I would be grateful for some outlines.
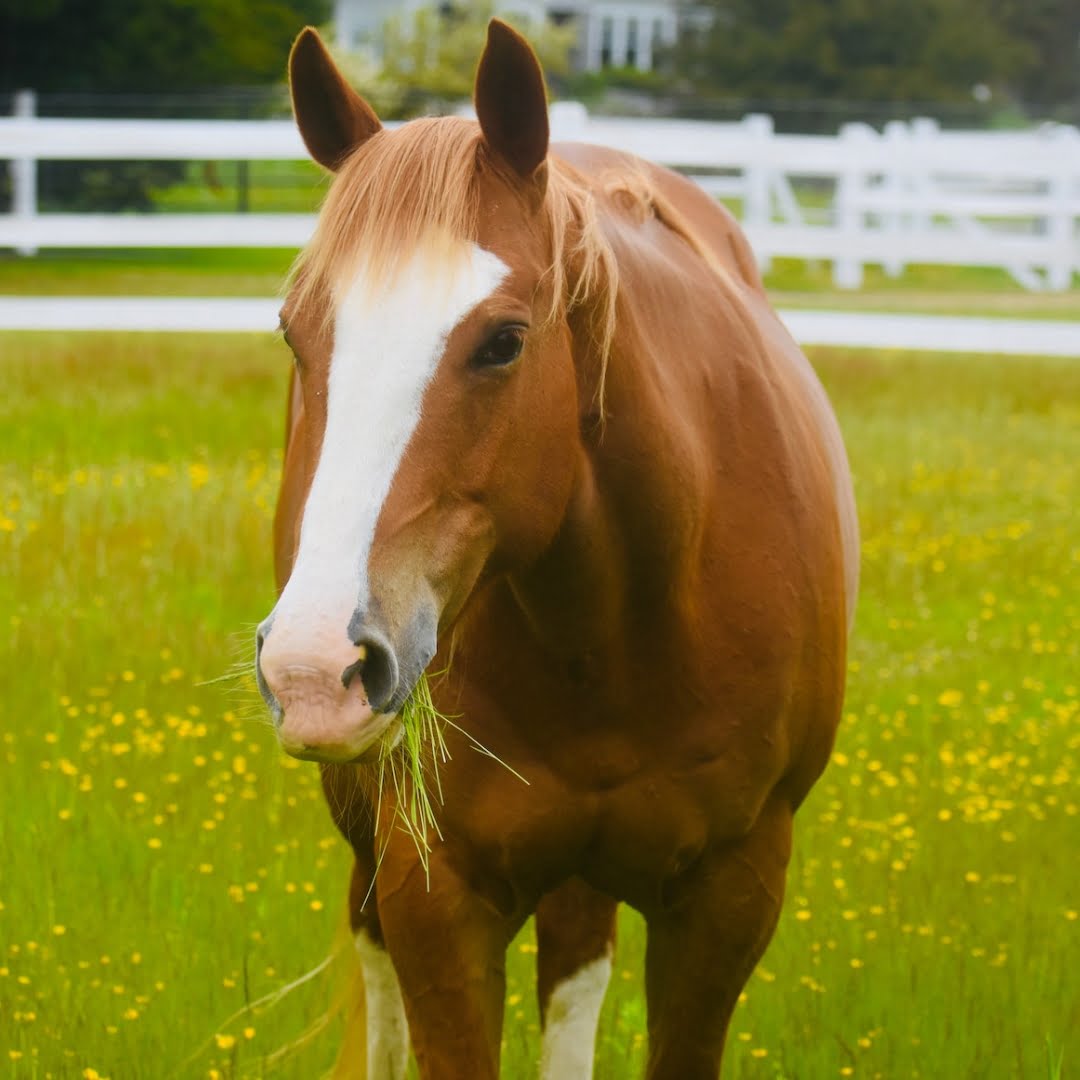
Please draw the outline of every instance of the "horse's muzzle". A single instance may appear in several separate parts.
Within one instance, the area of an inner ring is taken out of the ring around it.
[[[395,700],[400,683],[398,662],[393,647],[380,632],[365,628],[358,643],[350,641],[343,628],[332,634],[324,628],[299,638],[294,634],[271,632],[270,619],[258,630],[256,672],[260,688],[274,717],[280,743],[286,752],[298,758],[336,763],[359,761],[376,756],[396,716]]]

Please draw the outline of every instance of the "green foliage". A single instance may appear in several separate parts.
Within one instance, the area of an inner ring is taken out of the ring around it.
[[[1015,39],[1025,44],[1028,60],[1012,81],[1012,88],[1026,100],[1046,104],[1068,103],[1080,109],[1080,5],[1074,0],[994,0],[994,16]],[[1080,116],[1075,116],[1073,123],[1080,123]]]
[[[980,0],[722,0],[712,0],[715,21],[710,30],[693,35],[680,46],[680,66],[698,86],[720,94],[761,98],[810,99],[841,98],[865,101],[969,101],[975,84],[999,85],[1032,62],[1032,49],[989,15]]]
[[[28,87],[41,91],[58,91],[163,93],[229,86],[263,85],[282,79],[289,46],[301,26],[329,18],[329,0],[137,0],[51,0],[47,3],[0,0],[0,91]]]
[[[494,12],[492,0],[464,0],[445,13],[434,7],[421,8],[410,16],[393,16],[383,27],[382,54],[378,66],[365,56],[345,53],[339,57],[345,71],[383,117],[409,117],[437,105],[468,99],[472,94],[475,69],[483,48],[488,23]],[[574,30],[545,23],[537,26],[520,16],[499,14],[527,36],[547,73],[559,75],[569,70],[569,51],[574,40]]]
[[[18,0],[0,0],[0,91],[30,88],[40,92],[162,94],[275,83],[282,79],[291,42],[302,25],[329,16],[329,0],[104,0],[56,0],[31,4]],[[171,163],[110,163],[47,162],[40,169],[43,205],[64,210],[150,210],[153,190],[182,176],[184,167]],[[154,111],[151,102],[136,111]]]
[[[610,103],[605,100],[613,91],[645,95],[659,95],[671,90],[674,81],[670,72],[661,68],[645,71],[629,67],[610,67],[594,71],[579,71],[555,80],[559,96],[584,103],[590,107],[599,106],[602,111],[610,111]]]

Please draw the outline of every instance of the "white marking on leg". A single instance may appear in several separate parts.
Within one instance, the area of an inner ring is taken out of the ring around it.
[[[377,520],[407,445],[419,422],[424,393],[441,360],[449,334],[481,301],[492,294],[509,271],[504,262],[473,243],[445,265],[433,266],[431,252],[421,252],[408,259],[390,281],[379,280],[363,264],[336,310],[333,350],[327,382],[327,418],[319,458],[304,510],[295,566],[274,612],[274,635],[318,636],[318,627],[338,624],[343,637],[354,609],[368,603],[367,565]]]
[[[392,961],[385,949],[372,941],[364,930],[356,935],[355,941],[364,977],[367,1023],[367,1076],[374,1080],[401,1080],[406,1076],[409,1054],[409,1032],[400,987]]]
[[[585,965],[572,975],[556,984],[548,1004],[543,1035],[540,1074],[541,1080],[591,1080],[599,1016],[612,969],[611,952]]]

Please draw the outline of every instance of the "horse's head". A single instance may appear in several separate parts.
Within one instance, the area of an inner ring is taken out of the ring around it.
[[[275,716],[282,745],[291,754],[324,761],[351,761],[375,752],[395,732],[394,718],[473,592],[486,577],[536,558],[558,531],[580,463],[579,396],[566,315],[563,237],[570,212],[553,213],[544,82],[533,52],[513,30],[493,21],[477,74],[475,100],[480,125],[456,118],[417,121],[391,133],[342,78],[314,31],[303,31],[289,59],[293,104],[300,131],[314,158],[336,173],[316,231],[282,312],[286,337],[296,357],[297,385],[277,536],[290,574],[276,606],[259,629],[257,667],[261,688]]]

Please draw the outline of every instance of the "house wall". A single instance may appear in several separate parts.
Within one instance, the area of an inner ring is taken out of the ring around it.
[[[534,21],[551,18],[559,22],[568,21],[577,27],[576,67],[580,70],[595,71],[607,67],[634,67],[644,72],[653,69],[657,47],[674,43],[678,30],[678,16],[674,0],[505,0],[496,4],[496,10],[523,15]],[[337,42],[345,48],[370,51],[377,56],[379,29],[390,15],[407,15],[425,5],[425,0],[334,0],[334,20]]]
[[[381,28],[388,18],[395,15],[407,16],[417,9],[426,5],[424,0],[333,0],[333,20],[336,41],[339,46],[351,50],[370,51],[376,55],[379,51],[379,39]]]
[[[650,0],[595,0],[578,4],[579,38],[581,53],[580,68],[592,72],[608,67],[634,67],[641,71],[652,70],[658,48],[675,43],[678,30],[678,17],[673,4]],[[555,1],[548,8],[556,8],[560,5]]]

